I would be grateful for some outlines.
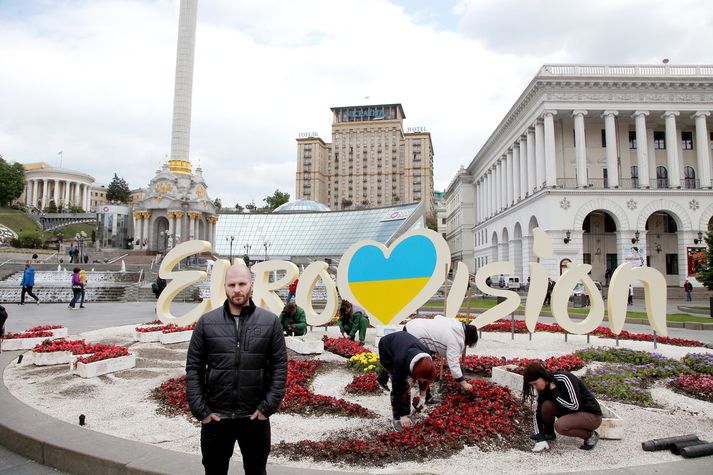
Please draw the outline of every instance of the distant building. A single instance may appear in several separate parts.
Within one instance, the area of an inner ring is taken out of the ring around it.
[[[446,227],[447,217],[445,196],[445,192],[439,191],[434,191],[434,204],[435,214],[437,226],[437,232],[447,241],[447,225]]]
[[[405,132],[403,126],[405,115],[401,104],[383,104],[385,105],[333,107],[332,142],[327,143],[315,134],[302,134],[297,140],[298,161],[296,177],[296,198],[313,200],[324,204],[333,209],[360,209],[423,202],[427,215],[433,214],[433,147],[430,133],[419,127]]]
[[[44,210],[48,208],[67,208],[74,206],[86,211],[90,210],[90,189],[94,181],[93,177],[85,173],[65,168],[55,167],[43,162],[23,164],[25,176],[25,189],[17,201],[32,209]]]

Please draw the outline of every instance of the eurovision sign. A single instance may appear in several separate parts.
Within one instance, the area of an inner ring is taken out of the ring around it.
[[[292,262],[276,260],[257,263],[250,268],[254,275],[253,299],[257,305],[279,314],[285,304],[276,293],[299,277],[295,303],[305,310],[308,324],[317,326],[327,324],[337,312],[339,296],[357,303],[367,311],[372,325],[396,325],[424,305],[442,286],[449,272],[450,250],[441,235],[431,230],[417,230],[406,233],[388,247],[373,241],[361,241],[351,246],[341,258],[335,282],[327,272],[328,266],[325,262],[313,262],[299,276],[299,269]],[[218,260],[213,266],[210,284],[211,296],[182,316],[171,315],[170,304],[182,289],[208,278],[204,271],[173,271],[181,260],[194,254],[212,251],[210,242],[193,240],[179,244],[168,253],[160,265],[159,276],[169,281],[157,302],[157,316],[164,323],[183,325],[193,323],[203,314],[224,304],[225,298],[225,275],[230,264],[227,260]],[[570,264],[557,281],[551,296],[551,309],[556,322],[566,331],[575,334],[588,334],[603,322],[605,311],[603,297],[589,275],[591,264]],[[662,336],[666,336],[666,283],[663,275],[652,267],[634,266],[633,258],[617,268],[611,275],[607,298],[607,312],[610,329],[617,335],[623,329],[627,308],[628,290],[631,283],[637,281],[643,283],[648,318],[652,329]],[[504,261],[487,264],[478,270],[475,277],[475,287],[486,295],[505,298],[503,302],[481,314],[473,323],[478,328],[510,315],[521,305],[520,294],[510,290],[490,287],[485,283],[488,276],[514,273],[514,263]],[[545,299],[549,274],[540,262],[529,262],[530,280],[525,308],[525,319],[528,330],[533,333]],[[469,276],[467,268],[463,263],[458,263],[446,302],[445,317],[455,318],[466,295]],[[568,303],[572,290],[581,281],[592,305],[585,320],[574,322],[568,314]],[[536,227],[534,234],[533,255],[539,259],[552,258],[552,243],[544,231]],[[324,284],[328,300],[321,314],[312,307],[311,296],[320,279]],[[272,283],[268,279],[275,270],[285,275]]]

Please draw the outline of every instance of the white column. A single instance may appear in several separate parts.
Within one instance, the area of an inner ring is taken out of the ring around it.
[[[696,144],[698,171],[699,182],[701,188],[711,188],[711,160],[709,148],[709,140],[706,119],[711,113],[707,111],[699,111],[694,114],[696,133]]]
[[[501,205],[501,199],[500,176],[501,164],[498,158],[495,164],[494,177],[493,183],[494,203],[494,215],[498,213],[500,209]]]
[[[197,16],[197,0],[181,0],[180,5],[177,53],[174,96],[174,104],[172,128],[171,152],[170,159],[189,161],[189,151],[191,120],[193,70],[194,66],[195,39]]]
[[[648,153],[648,145],[646,125],[646,117],[650,113],[647,111],[635,111],[633,115],[635,119],[636,136],[637,146],[637,161],[639,185],[640,188],[649,188],[650,186],[649,164]]]
[[[508,207],[507,176],[507,158],[505,154],[501,158],[501,171],[499,188],[501,192],[501,209],[503,210]]]
[[[506,184],[506,198],[505,203],[507,207],[511,206],[514,202],[514,191],[515,187],[514,178],[513,153],[512,149],[507,151],[506,158],[505,180]]]
[[[554,121],[554,116],[558,111],[544,111],[544,149],[545,175],[544,179],[546,187],[551,188],[556,187],[557,183],[556,157],[555,144]],[[583,139],[581,143],[585,143]]]
[[[48,203],[47,197],[48,191],[48,183],[47,179],[43,179],[43,184],[42,205],[42,209],[46,208],[46,207]]]
[[[496,196],[497,198],[495,187],[495,179],[496,165],[492,165],[488,172],[488,189],[489,211],[489,217],[491,217],[495,214],[496,210],[497,201]]]
[[[32,207],[36,207],[37,205],[38,198],[39,184],[39,179],[35,179],[31,182],[33,182],[32,189],[32,204],[31,202]]]
[[[147,249],[148,247],[149,235],[149,231],[150,215],[145,215],[143,220],[142,239],[142,249]],[[143,241],[147,242],[146,243],[145,246]]]
[[[85,184],[84,187],[84,201],[83,208],[85,212],[89,212],[90,204],[90,185]]]
[[[617,149],[616,124],[615,118],[619,113],[616,111],[604,111],[603,115],[604,119],[606,148],[606,157],[608,176],[608,188],[619,188],[619,175]]]
[[[69,183],[68,179],[63,181],[64,186],[63,195],[63,201],[65,206],[67,206],[69,202]]]
[[[520,142],[516,141],[513,147],[512,154],[512,167],[513,189],[513,201],[514,203],[519,201],[521,197],[521,189],[520,182],[521,178],[520,151]]]
[[[481,210],[480,191],[481,189],[479,180],[476,180],[474,184],[475,192],[475,224],[479,223],[481,218]]]
[[[190,240],[190,239],[194,238],[194,219],[192,214],[189,214],[188,219],[189,224],[188,227],[188,231],[187,233],[186,240]]]
[[[31,200],[31,180],[28,179],[25,183],[25,198],[24,202],[25,206],[27,206]]]
[[[527,129],[527,195],[532,194],[536,184],[536,178],[537,174],[536,169],[536,139],[535,135],[536,129],[533,123],[533,127]]]
[[[133,222],[133,226],[132,230],[133,242],[134,246],[138,236],[138,221],[136,213],[132,213]]]
[[[576,184],[577,188],[583,188],[588,186],[587,165],[584,117],[588,111],[578,110],[573,111],[575,144],[576,174]]]
[[[483,194],[484,200],[485,210],[484,217],[485,219],[489,218],[491,214],[490,203],[490,170],[486,170],[484,178],[484,196]]]
[[[538,120],[535,125],[535,184],[533,191],[541,188],[543,183],[545,180],[545,154],[544,131],[544,126],[542,121]]]
[[[212,224],[212,243],[215,249],[217,230],[217,221],[214,221]]]
[[[527,152],[527,135],[523,135],[519,141],[519,148],[520,174],[519,172],[520,180],[520,187],[519,194],[521,199],[525,199],[527,195],[527,161],[528,157]]]
[[[675,111],[667,111],[662,116],[665,120],[665,132],[666,148],[669,188],[680,188],[681,184],[681,171],[678,158],[678,141],[676,123],[676,117],[680,113]]]

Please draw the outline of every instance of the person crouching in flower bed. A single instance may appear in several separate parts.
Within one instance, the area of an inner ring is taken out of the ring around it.
[[[523,402],[534,399],[534,390],[538,390],[537,407],[534,414],[534,433],[531,437],[536,443],[532,451],[539,452],[550,448],[548,442],[556,439],[555,431],[563,435],[582,438],[584,442],[579,448],[585,450],[593,450],[599,439],[599,434],[595,431],[602,423],[602,412],[598,402],[581,380],[569,372],[550,372],[538,363],[529,363],[525,369],[523,387]]]
[[[435,378],[436,374],[436,369],[429,352],[428,348],[415,337],[407,332],[399,331],[387,335],[380,339],[378,346],[380,361],[392,381],[392,387],[390,395],[394,422],[400,421],[403,428],[409,427],[411,423],[409,416],[411,412],[411,387],[417,384],[421,387],[419,397],[414,399],[414,407],[418,412],[423,408],[428,388]],[[389,385],[380,382],[387,390]]]
[[[347,300],[343,300],[340,307],[340,331],[344,337],[346,333],[350,339],[354,340],[356,336],[357,330],[359,333],[359,341],[362,346],[365,344],[365,338],[369,322],[368,316],[363,308],[353,304]]]
[[[287,336],[302,336],[306,334],[307,328],[307,323],[305,313],[303,309],[297,306],[294,302],[289,302],[283,309],[280,315],[280,322],[283,330]]]

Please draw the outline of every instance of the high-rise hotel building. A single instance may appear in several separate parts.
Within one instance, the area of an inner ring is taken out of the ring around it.
[[[405,133],[403,126],[405,115],[401,104],[385,104],[342,107],[333,107],[332,142],[327,143],[315,134],[302,134],[297,140],[296,198],[313,200],[324,204],[335,210],[378,207],[423,202],[428,216],[433,213],[433,148],[430,133],[423,128],[416,128]]]

